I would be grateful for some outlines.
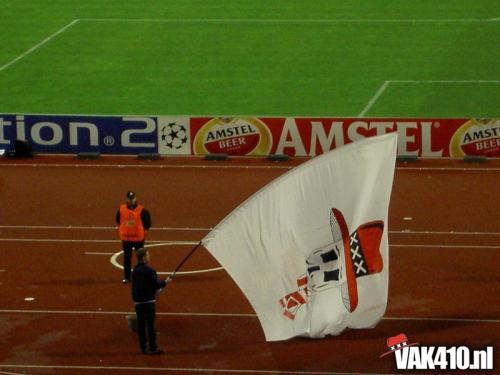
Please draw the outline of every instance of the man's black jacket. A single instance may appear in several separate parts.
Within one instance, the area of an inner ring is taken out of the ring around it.
[[[144,262],[139,262],[134,268],[132,274],[132,297],[135,303],[154,302],[156,297],[156,292],[160,289],[166,287],[166,281],[158,279],[156,271]]]

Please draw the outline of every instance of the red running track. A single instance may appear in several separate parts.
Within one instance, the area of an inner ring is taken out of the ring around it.
[[[105,157],[90,162],[70,157],[42,156],[25,160],[0,159],[0,188],[2,207],[0,218],[0,374],[134,374],[139,373],[206,374],[316,374],[397,373],[394,356],[378,357],[387,350],[386,339],[404,332],[412,342],[429,345],[464,345],[479,349],[492,344],[497,351],[500,337],[500,279],[498,269],[500,262],[500,205],[497,195],[500,178],[500,160],[491,160],[483,164],[468,164],[458,160],[422,160],[397,166],[390,211],[390,294],[386,316],[375,329],[346,331],[340,336],[317,340],[298,338],[283,342],[267,343],[251,307],[230,277],[222,269],[204,273],[198,271],[219,266],[204,248],[190,259],[183,270],[196,273],[180,275],[162,294],[157,305],[158,342],[168,351],[165,356],[143,356],[138,354],[137,339],[127,328],[125,315],[132,310],[129,285],[121,285],[121,270],[110,264],[110,256],[120,250],[113,216],[127,190],[135,190],[140,201],[152,212],[153,228],[148,234],[153,266],[160,271],[172,270],[193,246],[179,241],[198,241],[233,209],[255,191],[304,160],[297,159],[283,163],[270,163],[263,159],[233,159],[222,162],[211,162],[195,158],[165,158],[159,161],[142,161],[127,157]]]

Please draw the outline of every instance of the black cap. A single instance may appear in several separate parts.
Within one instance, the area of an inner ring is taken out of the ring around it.
[[[128,191],[126,195],[127,199],[132,199],[136,197],[135,193],[132,191]]]

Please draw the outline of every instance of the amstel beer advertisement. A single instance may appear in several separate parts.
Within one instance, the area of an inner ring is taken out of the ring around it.
[[[30,142],[35,153],[64,153],[97,152],[104,154],[119,154],[158,153],[162,155],[187,155],[226,154],[232,156],[264,156],[270,154],[285,154],[290,156],[311,157],[364,138],[398,131],[398,155],[439,158],[473,156],[500,157],[500,119],[441,119],[363,118],[291,117],[256,117],[248,116],[226,117],[152,116],[45,115],[0,114],[0,149],[8,150],[13,148],[15,140],[26,140]]]

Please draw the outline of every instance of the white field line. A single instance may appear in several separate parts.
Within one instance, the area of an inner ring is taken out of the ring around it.
[[[56,314],[65,315],[125,315],[136,314],[132,311],[128,311],[78,310],[40,310],[18,309],[0,309],[0,313],[5,314],[43,314],[52,315]],[[453,322],[465,322],[488,323],[500,324],[500,319],[487,319],[465,318],[450,318],[428,317],[394,317],[386,316],[382,318],[382,320],[393,321],[430,321]],[[257,318],[257,315],[253,313],[218,313],[175,312],[158,312],[155,314],[162,316],[195,317],[219,317],[242,318]]]
[[[495,22],[499,19],[493,18],[478,18],[434,19],[378,19],[354,18],[310,19],[275,19],[253,18],[167,18],[163,19],[151,18],[82,18],[81,21],[96,22],[110,22],[165,23],[234,23],[238,24],[243,23],[273,24],[324,24],[347,23],[437,23],[460,23]]]
[[[374,95],[369,101],[363,110],[359,113],[357,117],[365,117],[366,113],[370,110],[391,83],[398,83],[421,84],[437,83],[456,84],[476,84],[493,83],[497,84],[500,83],[500,80],[387,80],[383,82],[383,83]]]
[[[452,230],[448,231],[431,231],[427,230],[423,231],[409,230],[389,230],[389,234],[414,235],[448,235],[452,236],[463,235],[497,236],[500,236],[500,232],[465,231],[456,231]],[[110,226],[77,226],[39,225],[41,226],[33,225],[0,225],[0,229],[24,229],[28,230],[37,229],[71,230],[111,230],[116,231],[118,227]],[[152,227],[149,231],[209,231],[214,228],[209,227]],[[177,242],[173,240],[168,241],[161,241],[164,242]]]
[[[374,104],[386,89],[389,85],[391,81],[390,80],[386,80],[380,87],[375,94],[370,100],[365,107],[358,115],[359,118],[364,117],[367,112],[371,109]]]
[[[390,80],[391,83],[420,83],[424,84],[431,83],[440,83],[461,84],[488,83],[492,83],[496,84],[500,83],[500,80]]]
[[[75,19],[68,24],[57,31],[37,44],[26,51],[12,60],[6,64],[0,67],[0,72],[1,72],[7,68],[23,58],[36,50],[60,34],[64,32],[74,25],[80,20],[76,19]]]
[[[182,368],[160,367],[135,367],[113,366],[90,366],[68,365],[29,365],[25,364],[21,365],[17,364],[0,364],[0,368],[27,369],[40,369],[87,370],[91,371],[94,373],[98,370],[114,371],[139,372],[149,371],[168,372],[178,373],[183,372],[216,373],[230,373],[253,374],[278,374],[301,375],[377,375],[380,373],[338,372],[310,371],[296,371],[266,370],[244,369],[238,369],[228,368],[224,369],[218,368]],[[398,375],[396,374],[386,374],[389,375]],[[412,375],[410,372],[408,375]]]

